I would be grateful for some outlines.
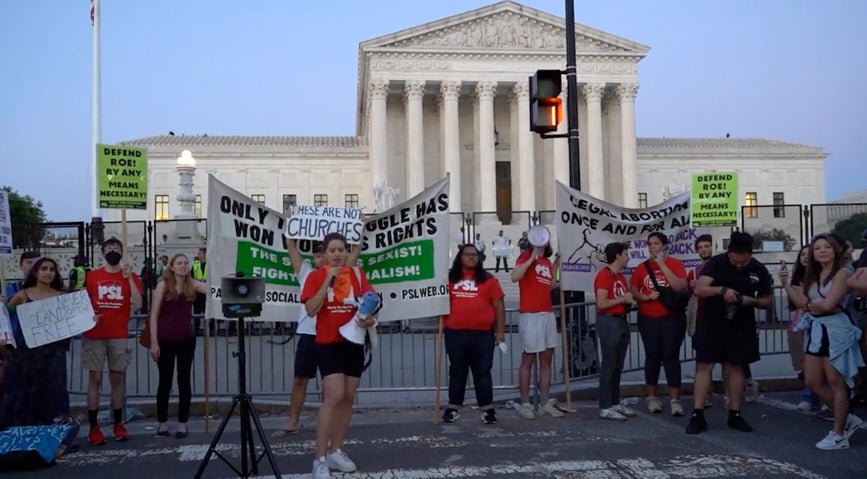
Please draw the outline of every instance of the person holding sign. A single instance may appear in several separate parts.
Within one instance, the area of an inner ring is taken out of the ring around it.
[[[69,340],[56,341],[33,348],[26,347],[22,336],[7,370],[5,394],[0,409],[0,430],[17,426],[50,425],[58,416],[69,416],[69,398],[66,386],[67,378],[66,355],[69,349]],[[17,306],[58,296],[64,293],[63,279],[58,271],[57,263],[51,258],[41,258],[34,263],[23,283],[23,288],[12,297],[6,307],[13,313]]]
[[[500,344],[505,348],[505,322],[504,293],[496,278],[484,270],[479,260],[478,251],[472,244],[466,244],[459,249],[449,273],[450,313],[444,320],[444,334],[446,351],[449,358],[449,403],[441,419],[445,422],[455,422],[459,417],[458,411],[463,405],[466,388],[468,372],[472,371],[478,406],[483,413],[482,420],[484,424],[496,424],[496,412],[493,403],[493,386],[491,372],[495,345]]]
[[[204,294],[209,290],[207,284],[192,278],[189,259],[183,254],[175,254],[164,271],[162,279],[154,290],[149,319],[150,341],[150,354],[153,360],[157,362],[159,371],[159,382],[156,396],[158,425],[157,436],[166,438],[169,434],[167,426],[169,396],[171,391],[174,368],[177,360],[178,408],[178,424],[175,437],[181,439],[188,435],[186,424],[189,417],[192,393],[191,380],[191,373],[196,343],[196,335],[192,321],[193,307],[197,293]]]
[[[122,422],[125,394],[124,373],[129,363],[128,342],[128,325],[132,311],[141,308],[143,287],[141,281],[128,264],[121,265],[123,245],[117,238],[109,238],[101,247],[106,263],[104,267],[91,271],[86,280],[86,288],[98,320],[95,327],[83,334],[83,343],[81,357],[81,367],[89,372],[87,399],[88,418],[90,425],[88,440],[93,445],[106,445],[106,439],[99,427],[97,420],[103,372],[107,360],[111,390],[111,406],[114,420],[113,433],[116,440],[125,441],[130,437]]]
[[[0,399],[2,399],[5,381],[4,377],[6,368],[11,360],[11,343],[14,343],[19,348],[26,348],[26,346],[21,330],[16,312],[8,311],[11,341],[6,341],[0,336],[0,341],[5,341],[5,344],[0,343]],[[19,268],[22,274],[22,278],[26,278],[29,274],[31,268],[40,255],[34,251],[24,251],[19,258]],[[23,281],[6,283],[6,292],[0,292],[0,303],[6,305],[9,301],[23,286]]]
[[[685,309],[675,309],[670,305],[664,304],[660,297],[664,289],[673,294],[683,293],[687,288],[687,274],[682,262],[675,258],[664,255],[669,238],[663,233],[655,232],[649,235],[647,242],[650,259],[636,267],[630,279],[631,292],[639,304],[638,313],[638,328],[645,350],[645,382],[647,390],[647,408],[650,413],[658,413],[662,411],[662,404],[657,394],[660,369],[664,366],[670,399],[671,412],[672,416],[683,416],[684,410],[680,403],[681,387],[681,365],[679,357],[680,347],[684,340],[686,330]]]
[[[302,291],[301,300],[309,317],[316,317],[316,348],[318,365],[322,379],[324,396],[317,420],[316,458],[313,463],[313,479],[330,478],[329,468],[344,472],[354,472],[358,467],[341,448],[351,419],[353,402],[359,384],[364,362],[364,345],[344,340],[339,331],[340,327],[356,318],[361,296],[374,290],[361,268],[347,266],[349,253],[347,240],[342,234],[330,233],[323,240],[325,251],[325,266],[310,273]],[[376,325],[375,317],[371,315],[358,322],[359,327],[366,328]]]

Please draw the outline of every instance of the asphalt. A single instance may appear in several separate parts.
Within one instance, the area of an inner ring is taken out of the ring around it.
[[[479,411],[464,407],[457,423],[436,425],[432,408],[365,408],[356,411],[345,448],[359,466],[357,473],[334,473],[335,478],[524,478],[749,478],[867,478],[867,429],[856,432],[847,451],[818,451],[813,445],[830,430],[832,424],[795,408],[800,396],[797,392],[765,392],[756,403],[745,405],[743,415],[756,429],[748,434],[726,428],[722,396],[714,396],[715,405],[706,413],[711,430],[693,437],[684,433],[687,417],[673,418],[666,407],[662,414],[647,414],[643,400],[634,406],[640,415],[625,422],[600,420],[595,402],[583,398],[573,401],[574,411],[561,418],[542,417],[529,422],[499,404],[497,425],[483,425]],[[207,452],[221,418],[205,420],[197,416],[189,423],[190,435],[183,439],[154,437],[156,424],[151,418],[129,422],[130,440],[96,447],[86,443],[86,426],[78,440],[81,450],[63,456],[54,467],[37,471],[5,473],[2,477],[110,479],[144,477],[193,478]],[[269,435],[285,423],[284,415],[261,414],[261,422],[282,477],[295,479],[310,477],[315,435],[315,409],[307,409],[302,416],[303,429],[295,435],[273,440]],[[237,468],[241,468],[240,451],[240,419],[232,417],[217,446],[217,451]],[[222,461],[216,457],[207,464],[202,477],[215,478],[239,477]],[[255,472],[264,477],[275,475],[264,458]],[[867,418],[867,408],[855,411]],[[689,412],[690,397],[683,398]],[[262,442],[256,437],[257,451]]]

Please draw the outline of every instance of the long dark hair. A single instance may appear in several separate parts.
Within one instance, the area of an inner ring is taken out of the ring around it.
[[[840,269],[844,267],[843,249],[841,244],[831,234],[821,234],[814,237],[809,244],[810,254],[808,263],[803,281],[803,287],[805,292],[809,290],[813,283],[816,283],[819,288],[828,284]],[[834,253],[834,259],[831,271],[822,284],[819,284],[822,267],[813,257],[813,250],[814,246],[818,241],[823,239],[827,241],[831,247]]]
[[[61,292],[65,292],[63,286],[63,281],[60,275],[58,266],[55,260],[46,257],[42,257],[33,264],[28,274],[23,283],[22,288],[29,288],[37,285],[37,274],[40,268],[44,263],[49,262],[54,265],[55,270],[55,274],[54,278],[50,284],[50,288]]]
[[[801,264],[800,257],[803,251],[809,249],[811,245],[805,245],[799,250],[797,258],[793,269],[790,278],[790,284],[793,286],[797,286],[802,285],[806,272],[806,267]],[[808,262],[810,252],[808,250]]]
[[[461,259],[465,251],[471,248],[478,254],[478,251],[473,244],[468,243],[459,247],[458,251],[454,258],[452,267],[449,271],[449,281],[452,283],[458,283],[463,277],[463,269]],[[477,284],[481,284],[492,276],[488,272],[484,270],[482,262],[478,260],[475,270],[475,280]]]

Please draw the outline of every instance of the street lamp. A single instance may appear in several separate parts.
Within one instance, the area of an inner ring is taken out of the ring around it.
[[[196,168],[196,161],[192,154],[189,150],[183,150],[176,161],[176,170],[179,176],[179,192],[176,198],[179,204],[179,211],[173,219],[178,220],[175,225],[175,235],[180,240],[194,240],[198,241],[200,234],[198,230],[198,225],[197,216],[194,211],[196,196],[193,192],[194,180]]]

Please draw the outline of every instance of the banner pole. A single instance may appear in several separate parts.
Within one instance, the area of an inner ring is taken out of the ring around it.
[[[204,333],[203,341],[204,367],[204,390],[205,402],[204,406],[205,428],[205,434],[209,433],[210,405],[209,387],[210,367],[210,356],[209,352],[210,348],[210,335],[209,320],[202,318]]]
[[[441,378],[442,368],[442,355],[444,335],[444,321],[442,316],[439,317],[438,332],[436,346],[435,386],[434,422],[434,424],[439,424],[440,421],[439,412],[441,406],[440,401]]]
[[[6,282],[5,269],[7,265],[6,258],[0,257],[0,295],[5,294],[6,290]],[[12,299],[11,298],[7,298],[7,301]]]
[[[560,310],[561,332],[561,342],[563,350],[563,356],[564,376],[566,392],[566,406],[569,411],[572,412],[570,379],[570,367],[571,363],[570,358],[570,350],[568,349],[567,338],[566,307],[565,292],[561,286],[559,289]]]
[[[127,224],[127,220],[126,209],[121,209],[121,239],[123,246],[122,250],[123,252],[123,262],[126,263],[129,257],[128,253],[130,246],[128,243]]]

